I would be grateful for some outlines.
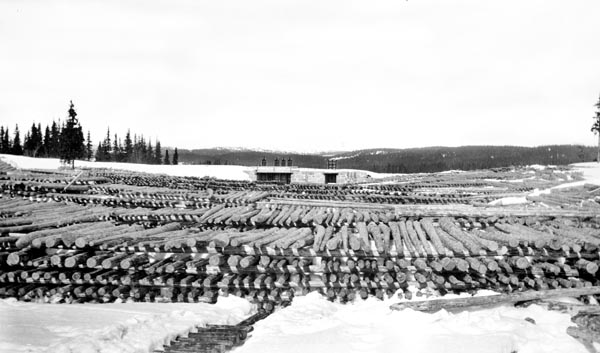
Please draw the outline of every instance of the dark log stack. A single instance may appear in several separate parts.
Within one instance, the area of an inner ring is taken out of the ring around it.
[[[518,186],[504,187],[506,183],[485,181],[484,176],[462,179],[441,175],[435,179],[424,178],[410,183],[361,186],[335,186],[283,185],[105,172],[83,176],[78,185],[88,188],[76,194],[64,189],[71,177],[37,176],[28,181],[26,173],[19,180],[5,179],[0,205],[0,296],[13,296],[21,299],[60,302],[109,302],[117,300],[150,301],[215,302],[219,295],[234,295],[247,298],[267,310],[289,301],[295,296],[317,291],[331,299],[345,302],[368,297],[430,295],[487,289],[506,293],[564,288],[580,288],[598,285],[600,239],[599,218],[573,209],[545,209],[541,214],[526,210],[515,216],[509,208],[501,214],[478,212],[478,207],[447,209],[421,207],[419,212],[367,200],[387,196],[406,198],[402,193],[425,193],[435,198],[451,197],[473,204],[482,200],[454,196],[453,189],[471,190],[471,196],[485,195],[486,185],[512,192],[520,191]],[[57,184],[64,188],[32,188],[30,183]],[[19,189],[15,185],[25,182],[30,186]],[[312,195],[312,200],[302,201],[302,195]],[[106,184],[108,180],[128,185]]]

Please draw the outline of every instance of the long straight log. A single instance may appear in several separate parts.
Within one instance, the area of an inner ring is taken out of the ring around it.
[[[439,220],[440,227],[454,238],[459,241],[468,249],[470,253],[478,255],[482,250],[481,246],[471,238],[460,228],[455,224],[454,224],[453,220],[447,217],[444,217]]]
[[[424,244],[422,244],[416,231],[413,224],[413,221],[409,220],[408,220],[404,223],[406,223],[406,227],[407,229],[408,235],[418,255],[423,256],[423,257],[428,255],[425,249]]]
[[[278,227],[274,227],[266,230],[260,230],[255,232],[251,231],[252,232],[246,232],[246,234],[242,236],[234,238],[230,242],[232,246],[236,247],[247,244],[251,244],[255,241],[268,237],[280,230]]]
[[[441,228],[435,228],[436,233],[439,237],[443,245],[454,253],[457,254],[462,254],[467,252],[467,250],[462,243],[457,240]]]
[[[181,225],[178,223],[170,223],[165,225],[145,230],[137,231],[130,233],[120,234],[103,238],[93,240],[87,243],[90,246],[95,246],[100,245],[100,247],[105,249],[111,246],[117,245],[121,244],[126,241],[134,241],[138,239],[145,238],[150,236],[168,232],[177,230],[181,228]]]
[[[40,223],[38,223],[26,226],[18,227],[11,227],[11,229],[6,231],[13,232],[31,232],[42,229],[54,227],[60,227],[68,224],[75,223],[84,223],[97,221],[102,216],[107,217],[105,216],[109,213],[105,210],[99,210],[93,214],[77,216]],[[20,238],[16,243],[17,247],[24,247],[30,244],[30,243],[33,238],[26,235]]]
[[[390,306],[392,310],[412,309],[417,311],[434,312],[443,309],[447,310],[462,309],[477,306],[485,306],[510,303],[543,299],[558,297],[576,297],[588,295],[600,294],[600,286],[594,286],[590,287],[582,288],[558,289],[533,291],[520,292],[487,296],[483,296],[464,298],[442,299],[438,299],[426,301],[420,301],[397,303]]]
[[[327,226],[325,230],[325,232],[320,242],[319,251],[324,251],[327,245],[327,244],[332,237],[334,232],[334,227],[332,226]]]
[[[66,231],[74,231],[88,227],[90,225],[87,223],[80,223],[71,225],[58,227],[59,228],[46,229],[32,232],[22,236],[17,241],[19,247],[23,247],[27,245],[32,243],[36,239],[48,236],[60,234]],[[38,243],[36,247],[40,247],[42,243]]]
[[[402,242],[406,247],[408,251],[411,255],[419,256],[419,252],[418,252],[416,247],[413,243],[408,231],[406,221],[402,220],[398,222],[398,223],[400,234],[402,241]]]
[[[318,251],[320,250],[321,244],[326,232],[326,228],[318,224],[315,228],[315,233],[313,243],[313,250]]]
[[[374,221],[372,221],[367,224],[367,229],[373,240],[374,240],[375,246],[378,252],[383,252],[385,248],[385,246],[383,236],[379,227]]]
[[[420,222],[416,221],[413,221],[412,224],[418,236],[418,238],[425,252],[428,256],[433,256],[434,254],[428,241],[427,240],[425,232],[421,226]]]
[[[366,251],[370,249],[370,243],[368,233],[368,229],[366,223],[361,221],[356,223],[356,228],[357,228],[360,241],[360,249],[364,250]]]

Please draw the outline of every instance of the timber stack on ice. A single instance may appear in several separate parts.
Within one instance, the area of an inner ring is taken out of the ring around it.
[[[340,185],[281,184],[156,175],[108,170],[87,170],[74,181],[74,175],[2,168],[0,172],[0,296],[54,302],[112,302],[116,300],[152,301],[215,302],[219,296],[234,295],[247,298],[268,311],[291,300],[295,296],[317,290],[332,300],[345,302],[370,297],[428,295],[488,289],[506,293],[566,288],[584,288],[598,285],[600,241],[600,186],[587,185],[536,195],[531,192],[581,178],[569,169],[547,168],[542,170],[529,168],[392,177],[380,183]],[[509,206],[493,205],[506,197],[521,198],[522,204]]]

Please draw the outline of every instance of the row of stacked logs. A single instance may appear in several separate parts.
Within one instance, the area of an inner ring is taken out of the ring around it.
[[[223,192],[229,198],[233,191],[244,193],[251,191],[263,192],[268,193],[271,197],[299,199],[397,204],[479,204],[497,199],[509,190],[510,193],[531,191],[534,187],[520,187],[521,183],[512,183],[501,180],[492,182],[479,177],[479,173],[463,173],[459,175],[439,174],[433,178],[425,176],[412,176],[405,181],[400,176],[397,183],[381,185],[325,185],[303,184],[283,184],[219,180],[203,178],[181,177],[174,177],[163,175],[151,175],[135,173],[111,173],[94,173],[109,178],[115,183],[139,186],[166,187],[177,189],[188,189],[192,191],[204,191],[210,189],[215,190],[215,199]],[[503,179],[516,179],[531,178],[527,170],[513,172],[499,177]],[[541,180],[536,183],[535,187],[546,188],[557,184]],[[244,196],[235,202],[248,204],[253,202],[252,198]],[[446,189],[440,192],[435,189]]]
[[[1,294],[30,299],[103,302],[114,300],[215,301],[218,295],[239,295],[266,305],[290,300],[293,296],[316,290],[331,298],[346,301],[373,296],[381,298],[386,295],[476,290],[485,288],[500,291],[579,287],[597,284],[599,237],[595,222],[578,222],[516,222],[506,219],[407,218],[381,211],[340,210],[303,207],[249,209],[214,207],[201,214],[190,224],[172,222],[147,228],[140,224],[117,224],[114,220],[81,222],[69,225],[56,223],[48,228],[0,238]],[[16,202],[6,204],[5,209],[18,210],[3,219],[5,230],[28,225],[29,217],[19,217],[20,206],[24,215],[32,215]],[[227,225],[224,221],[244,215],[249,219],[245,222]]]

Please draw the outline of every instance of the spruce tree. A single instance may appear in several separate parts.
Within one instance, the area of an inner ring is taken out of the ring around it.
[[[163,164],[168,165],[172,164],[171,163],[171,161],[169,155],[169,150],[165,150],[165,153],[164,160]]]
[[[27,133],[25,137],[23,146],[25,154],[29,156],[36,157],[39,151],[42,147],[43,141],[40,129],[34,122],[31,127],[31,131]]]
[[[121,153],[119,144],[118,139],[118,135],[116,134],[114,135],[113,146],[113,158],[112,156],[111,160],[117,162],[121,162]]]
[[[172,164],[174,165],[178,165],[178,150],[179,149],[175,148],[172,160]]]
[[[594,122],[591,130],[594,134],[598,134],[598,141],[597,162],[600,163],[600,97],[598,101],[594,106],[598,109],[594,118],[593,116]]]
[[[93,154],[93,148],[92,144],[90,131],[88,130],[87,136],[86,149],[86,159],[89,161],[91,161]]]
[[[23,147],[24,155],[31,156],[31,142],[30,133],[31,132],[27,131],[24,137]]]
[[[68,112],[69,116],[64,127],[61,132],[60,141],[60,159],[66,163],[71,163],[73,170],[74,168],[74,160],[85,158],[86,154],[85,144],[85,140],[82,129],[77,118],[76,119],[77,114],[74,108],[73,102],[71,100]]]
[[[137,148],[138,146],[138,159],[137,163],[145,163],[146,153],[147,151],[145,139],[143,135],[141,135],[138,139]]]
[[[97,162],[104,161],[103,148],[103,147],[101,142],[98,142],[98,146],[96,150],[95,157],[95,161]]]
[[[161,145],[159,141],[157,140],[155,144],[155,158],[153,163],[155,164],[159,164],[159,166],[162,162],[162,156]]]
[[[134,162],[133,143],[131,137],[130,130],[128,129],[125,139],[124,146],[125,162]]]
[[[4,126],[0,126],[0,154],[2,154],[6,153],[6,151],[4,143]]]
[[[146,150],[145,161],[144,163],[149,164],[154,164],[155,162],[154,160],[155,156],[151,141],[149,138],[147,148]]]
[[[49,156],[50,152],[51,145],[50,140],[51,142],[51,136],[50,129],[47,125],[45,131],[45,132],[43,140],[44,148],[44,154],[47,158]]]
[[[111,129],[107,128],[107,133],[102,145],[102,161],[110,161],[112,156],[111,153],[111,145],[110,130]]]
[[[60,145],[60,136],[61,132],[58,124],[54,121],[53,121],[50,133],[50,139],[49,156],[55,158],[59,157]]]
[[[38,123],[36,134],[36,138],[35,138],[37,143],[36,156],[43,156],[45,153],[45,149],[42,131],[41,125],[42,124]]]
[[[21,143],[20,134],[18,127],[16,124],[15,129],[14,137],[11,149],[11,154],[16,155],[23,155],[23,151]]]
[[[8,154],[11,153],[11,142],[9,136],[9,129],[8,127],[4,129],[4,135],[2,138],[2,143],[4,150],[3,154],[4,153]]]

